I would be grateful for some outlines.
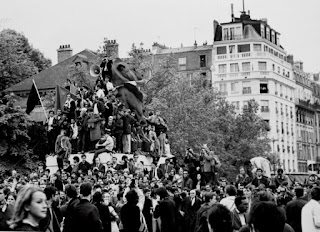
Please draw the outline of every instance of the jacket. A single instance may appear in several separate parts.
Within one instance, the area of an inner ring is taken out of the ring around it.
[[[102,222],[101,223],[99,212],[96,206],[95,206],[85,199],[81,199],[78,205],[75,206],[73,214],[72,223],[73,227],[72,227],[71,231],[78,232],[86,232],[90,231],[101,232],[103,231]]]

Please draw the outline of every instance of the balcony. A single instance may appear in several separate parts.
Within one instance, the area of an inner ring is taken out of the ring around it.
[[[248,89],[243,89],[242,94],[251,94],[251,88],[246,88]]]

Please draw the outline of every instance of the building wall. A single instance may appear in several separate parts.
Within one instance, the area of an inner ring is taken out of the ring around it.
[[[278,153],[282,169],[283,167],[286,172],[297,172],[298,168],[296,148],[296,141],[295,107],[294,96],[295,83],[292,69],[292,65],[284,60],[286,53],[275,45],[266,40],[260,39],[255,40],[251,39],[242,39],[230,41],[219,41],[214,44],[213,53],[213,72],[213,80],[214,86],[220,90],[226,96],[227,100],[231,102],[236,106],[236,110],[241,113],[247,102],[251,99],[255,99],[259,104],[259,113],[264,120],[268,121],[271,129],[268,134],[271,141],[272,151]]]

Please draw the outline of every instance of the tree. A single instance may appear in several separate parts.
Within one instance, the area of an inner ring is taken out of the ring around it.
[[[6,102],[6,104],[0,104],[0,128],[2,135],[0,138],[0,161],[5,162],[9,164],[18,164],[26,168],[34,168],[37,162],[45,160],[45,155],[47,143],[46,138],[45,130],[42,125],[40,125],[33,121],[26,115],[24,111],[20,110],[19,107],[13,107],[13,96],[6,96],[6,100],[1,102]]]
[[[80,87],[86,86],[87,87],[90,89],[93,89],[94,84],[92,80],[90,80],[87,76],[87,70],[81,66],[71,65],[70,65],[68,69],[68,79],[70,82],[75,84],[75,86]]]
[[[29,43],[27,38],[22,34],[10,29],[6,29],[0,32],[0,91],[1,91],[13,85],[22,81],[27,78],[32,76],[51,66],[51,61],[45,58],[43,54],[38,50],[33,48]]]

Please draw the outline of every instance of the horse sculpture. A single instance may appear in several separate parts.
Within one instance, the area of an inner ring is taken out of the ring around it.
[[[141,123],[145,123],[145,120],[143,116],[143,109],[142,105],[143,99],[143,95],[139,89],[138,90],[138,85],[141,85],[145,83],[145,80],[142,79],[143,76],[138,72],[130,67],[128,64],[117,58],[113,61],[109,61],[107,66],[111,66],[110,79],[112,83],[118,91],[118,95],[125,106],[126,107],[135,112],[138,119]]]

